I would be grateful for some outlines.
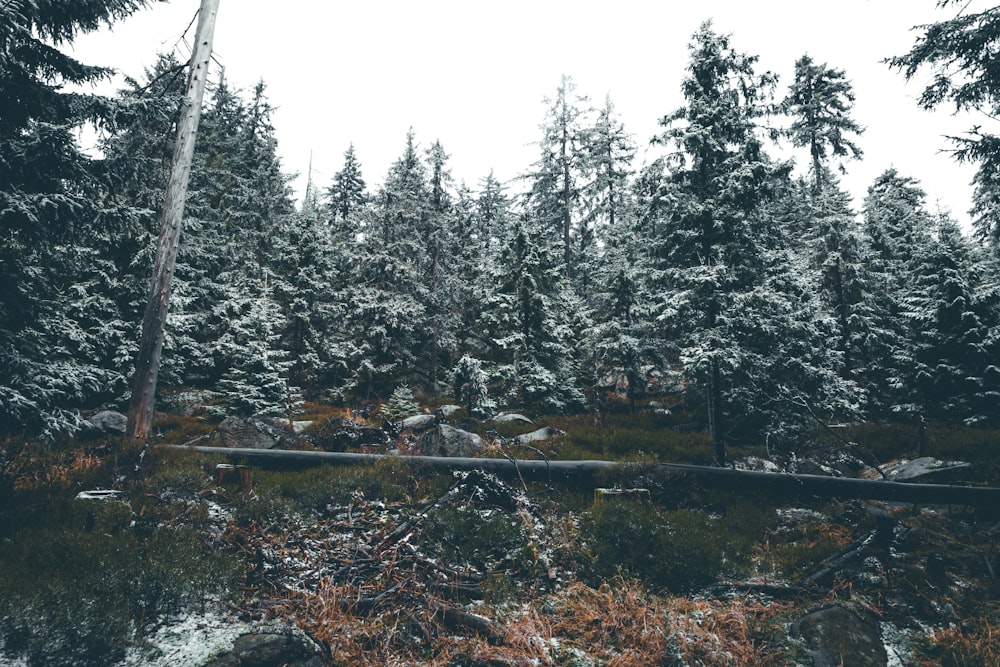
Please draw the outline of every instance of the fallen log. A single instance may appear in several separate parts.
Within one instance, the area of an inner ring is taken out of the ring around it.
[[[890,501],[906,503],[994,508],[1000,507],[1000,488],[990,487],[898,482],[791,473],[775,473],[683,464],[659,463],[623,463],[601,460],[512,460],[505,458],[476,458],[357,453],[171,445],[161,445],[168,448],[224,457],[260,464],[324,465],[367,465],[383,460],[394,460],[433,470],[447,470],[454,471],[479,469],[509,478],[516,478],[519,473],[524,479],[579,482],[590,480],[599,472],[616,467],[633,466],[648,470],[695,475],[724,485],[734,491],[751,491],[760,490],[797,495]]]

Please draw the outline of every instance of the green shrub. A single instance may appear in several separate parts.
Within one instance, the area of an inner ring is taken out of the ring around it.
[[[702,511],[685,510],[665,511],[647,503],[628,500],[610,500],[596,504],[581,525],[585,546],[581,556],[583,571],[595,584],[620,575],[637,578],[652,586],[676,592],[695,590],[710,583],[722,572],[724,564],[724,537],[718,522]]]
[[[0,630],[8,653],[25,655],[31,665],[83,665],[110,664],[122,658],[127,644],[137,632],[163,615],[235,586],[239,570],[231,558],[203,547],[196,532],[189,529],[160,529],[147,541],[124,529],[118,507],[125,503],[102,503],[93,530],[63,527],[19,531],[13,539],[0,543]],[[118,528],[118,534],[103,532],[108,527]]]
[[[482,571],[489,571],[504,559],[519,563],[527,557],[529,550],[527,536],[523,522],[519,517],[497,510],[483,510],[471,505],[449,506],[441,508],[432,513],[425,523],[422,532],[424,542],[440,554],[445,562],[453,566],[471,565]]]

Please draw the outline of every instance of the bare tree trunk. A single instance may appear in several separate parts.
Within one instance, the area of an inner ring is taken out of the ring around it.
[[[182,224],[186,196],[195,142],[212,50],[215,23],[219,0],[202,0],[194,48],[191,58],[189,77],[173,152],[171,169],[161,216],[161,229],[148,299],[143,321],[140,345],[137,357],[128,414],[127,436],[143,440],[148,439],[151,429],[157,379],[163,343],[170,291]]]
[[[163,445],[163,448],[225,457],[263,465],[369,465],[383,460],[400,461],[434,470],[482,470],[507,477],[573,483],[582,486],[593,482],[595,474],[616,467],[700,476],[734,493],[765,491],[792,496],[813,496],[852,499],[884,500],[896,502],[966,506],[992,509],[1000,506],[1000,488],[888,481],[813,475],[742,470],[709,466],[649,462],[625,463],[602,460],[552,460],[391,455],[317,451],[233,448],[209,446]]]

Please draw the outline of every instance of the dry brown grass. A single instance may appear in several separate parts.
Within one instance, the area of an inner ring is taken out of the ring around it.
[[[569,644],[605,661],[609,667],[628,667],[653,664],[663,664],[669,655],[666,621],[666,608],[657,598],[647,595],[638,583],[620,580],[594,589],[579,583],[572,584],[554,599],[555,618],[552,625],[553,634],[559,639],[566,638]]]
[[[19,491],[35,490],[44,487],[67,487],[76,479],[83,477],[89,472],[101,464],[101,458],[81,448],[76,448],[62,453],[43,456],[32,456],[26,446],[7,461],[0,471],[11,479],[12,487]]]
[[[679,597],[664,598],[648,595],[636,582],[618,581],[612,585],[606,584],[595,590],[580,584],[573,584],[556,597],[556,619],[551,626],[553,634],[612,667],[637,667],[650,664],[743,667],[765,667],[785,664],[784,648],[771,643],[768,623],[789,608],[776,602],[766,605],[748,598],[740,597],[727,600],[692,599]]]
[[[426,665],[432,667],[456,664],[528,666],[551,665],[547,647],[548,625],[539,614],[529,609],[508,618],[491,619],[503,633],[503,642],[494,642],[471,631],[446,624],[434,597],[402,590],[380,613],[364,614],[356,608],[355,603],[362,591],[353,586],[335,584],[326,580],[314,591],[294,595],[272,609],[272,614],[293,620],[314,637],[328,646],[335,665],[350,665],[354,667],[381,667],[391,665]]]
[[[931,648],[928,652],[930,659],[916,663],[922,666],[961,667],[995,667],[1000,664],[1000,628],[989,618],[974,618],[963,622],[960,626],[954,626],[937,632],[930,638]]]

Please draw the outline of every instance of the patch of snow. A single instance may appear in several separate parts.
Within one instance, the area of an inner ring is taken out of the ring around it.
[[[192,665],[203,664],[214,656],[230,650],[235,640],[242,635],[255,630],[253,626],[235,620],[217,611],[191,612],[167,622],[153,634],[143,639],[143,646],[129,648],[125,658],[115,667],[173,667],[177,665]]]
[[[96,489],[98,490],[82,491],[77,494],[76,499],[81,500],[95,500],[99,501],[110,500],[116,500],[120,498],[122,493],[120,490],[106,490]]]
[[[905,667],[910,664],[910,651],[905,647],[912,639],[912,633],[904,629],[900,629],[893,624],[888,622],[882,622],[880,625],[880,631],[887,658],[887,667]]]

